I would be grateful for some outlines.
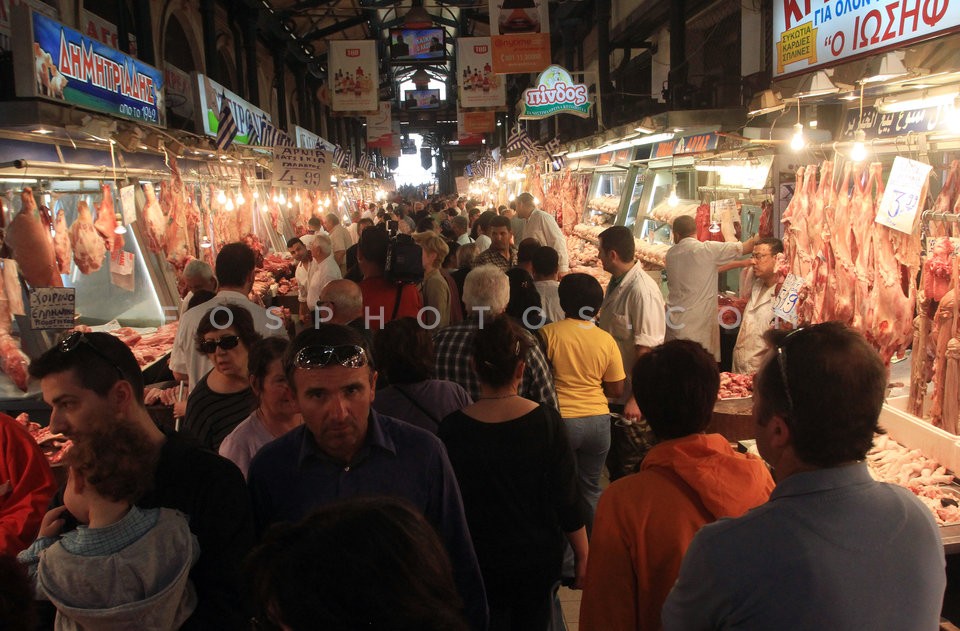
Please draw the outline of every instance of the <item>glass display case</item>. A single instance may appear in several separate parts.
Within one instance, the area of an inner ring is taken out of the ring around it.
[[[630,200],[627,206],[627,210],[623,225],[629,228],[633,228],[636,222],[637,216],[637,212],[640,206],[645,187],[644,186],[648,173],[647,169],[639,168],[633,168],[628,176],[628,182],[632,181],[633,185],[630,194]]]
[[[615,225],[625,185],[627,181],[627,169],[609,172],[598,172],[594,174],[582,220],[585,225],[592,226],[608,227]]]

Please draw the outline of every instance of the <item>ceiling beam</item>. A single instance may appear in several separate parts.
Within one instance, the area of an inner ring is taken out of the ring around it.
[[[335,24],[325,28],[316,30],[303,36],[303,41],[313,41],[324,38],[356,26],[362,25],[368,22],[367,16],[359,15],[351,18],[344,19],[339,21]]]

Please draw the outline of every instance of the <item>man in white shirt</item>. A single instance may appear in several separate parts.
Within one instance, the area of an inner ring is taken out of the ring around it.
[[[777,262],[777,255],[783,252],[783,242],[775,238],[765,238],[758,241],[754,247],[752,255],[754,278],[749,299],[744,310],[736,344],[733,351],[732,372],[744,374],[753,374],[759,370],[767,350],[767,345],[763,338],[766,331],[772,328],[776,320],[773,310],[776,299],[776,288],[778,279]]]
[[[287,249],[291,256],[298,262],[295,271],[295,276],[298,286],[299,315],[302,322],[306,321],[309,316],[310,309],[307,305],[306,300],[308,282],[313,260],[309,248],[315,236],[307,234],[300,237],[293,237],[287,241]]]
[[[545,314],[550,322],[561,322],[565,317],[565,313],[560,303],[559,292],[558,270],[559,258],[557,252],[549,246],[540,246],[533,253],[531,263],[532,262],[534,283],[540,295]]]
[[[533,196],[525,191],[516,197],[517,216],[526,221],[521,239],[535,238],[543,245],[551,247],[559,254],[559,274],[563,275],[569,271],[568,256],[566,241],[561,229],[554,218],[543,211],[536,208]]]
[[[341,275],[344,271],[346,250],[354,243],[348,231],[340,223],[339,217],[333,212],[326,214],[323,219],[323,225],[329,235],[332,246],[332,251],[333,257],[336,263],[341,269]]]
[[[599,236],[599,257],[604,269],[612,275],[601,307],[598,326],[613,336],[621,353],[626,380],[623,395],[610,401],[612,412],[622,411],[626,417],[639,418],[639,413],[630,388],[632,369],[638,357],[664,341],[666,323],[664,300],[659,286],[635,259],[635,244],[631,230],[623,226],[606,228]],[[611,481],[633,472],[638,463],[620,462],[620,455],[626,452],[617,442],[625,437],[621,434],[613,433],[607,464]]]
[[[322,290],[330,281],[342,278],[339,267],[333,255],[330,236],[322,235],[316,235],[313,240],[311,246],[311,252],[314,262],[308,282],[306,298],[306,305],[311,314],[315,309]]]
[[[458,245],[465,245],[474,241],[469,235],[469,222],[467,218],[463,216],[457,215],[450,220],[453,232],[457,237],[456,241]]]
[[[191,386],[197,383],[213,366],[208,357],[197,350],[195,344],[196,332],[199,324],[209,311],[219,305],[229,304],[243,307],[250,312],[256,329],[262,336],[288,336],[281,317],[249,300],[247,296],[252,288],[255,271],[255,256],[253,250],[243,242],[225,244],[220,250],[216,260],[216,275],[219,285],[218,295],[212,300],[188,310],[180,320],[169,363],[170,369],[178,380],[188,380]]]
[[[182,299],[180,308],[178,313],[178,317],[182,317],[187,310],[190,300],[197,291],[204,290],[216,292],[217,288],[217,281],[213,271],[209,264],[199,259],[192,259],[185,267],[183,273],[184,282],[188,290],[187,294]]]
[[[717,311],[718,279],[718,266],[728,263],[740,256],[752,252],[756,236],[743,243],[731,242],[699,241],[696,237],[696,221],[692,216],[682,215],[673,222],[673,237],[675,244],[666,253],[666,269],[669,292],[667,303],[666,340],[686,339],[698,342],[720,361],[720,341]]]

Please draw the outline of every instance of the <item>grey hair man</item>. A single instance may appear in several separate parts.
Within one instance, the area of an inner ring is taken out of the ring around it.
[[[341,267],[341,272],[344,271],[346,251],[354,242],[348,230],[341,225],[340,220],[337,214],[331,212],[326,214],[323,218],[323,224],[329,236],[332,246],[332,252],[337,265]]]
[[[320,292],[320,296],[317,305],[320,309],[320,319],[325,322],[350,326],[363,326],[363,304],[362,293],[358,284],[348,279],[338,279],[329,282]]]
[[[531,193],[525,192],[517,196],[516,201],[517,217],[526,221],[520,240],[535,238],[540,244],[549,246],[558,252],[559,259],[559,271],[561,276],[569,271],[568,254],[566,240],[556,219],[545,212],[536,208],[536,201]]]
[[[192,259],[186,265],[183,272],[183,279],[187,292],[181,302],[178,317],[182,317],[188,307],[190,300],[197,291],[204,290],[215,292],[217,291],[217,281],[212,267],[205,261],[198,259]]]
[[[473,366],[472,346],[475,333],[493,318],[504,313],[509,300],[509,282],[507,276],[494,265],[485,265],[474,268],[467,274],[464,284],[463,300],[468,315],[462,322],[440,329],[435,336],[437,378],[452,381],[459,384],[476,400],[480,393],[479,381]],[[532,335],[526,333],[531,343],[526,355],[523,377],[519,391],[520,395],[544,405],[557,409],[558,405],[552,377],[549,366],[541,348]]]
[[[316,306],[323,288],[331,281],[342,278],[340,269],[333,255],[333,245],[329,236],[325,235],[316,235],[311,244],[311,252],[314,262],[309,274],[306,300],[306,304],[311,311]]]

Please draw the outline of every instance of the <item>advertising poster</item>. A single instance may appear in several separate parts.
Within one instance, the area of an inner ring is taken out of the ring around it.
[[[367,148],[385,148],[391,146],[391,137],[393,132],[392,117],[392,106],[390,102],[381,102],[379,105],[379,113],[375,116],[366,116],[366,122],[367,144]]]
[[[14,30],[25,35],[14,40],[14,52],[16,63],[16,94],[21,97],[40,97],[151,125],[165,126],[164,77],[161,71],[69,28],[40,13],[23,6],[16,8],[13,21]]]
[[[389,145],[381,150],[381,154],[386,158],[399,158],[402,152],[401,143],[401,130],[399,121],[392,121],[391,141]]]
[[[379,80],[376,41],[372,40],[338,41],[329,41],[329,70],[334,89],[332,96],[332,112],[364,112],[377,113],[379,106]]]
[[[495,108],[505,106],[505,91],[504,78],[493,72],[492,61],[492,46],[490,37],[477,37],[475,38],[458,38],[457,43],[457,58],[459,94],[459,105],[464,108]]]
[[[483,143],[483,133],[477,133],[468,131],[467,126],[467,117],[470,113],[458,110],[457,122],[458,140],[459,145],[479,145]],[[471,125],[475,124],[471,119]],[[483,111],[478,114],[485,114]],[[493,112],[488,113],[493,115]]]
[[[261,137],[269,124],[273,125],[270,114],[252,105],[205,75],[196,74],[199,91],[198,101],[199,117],[205,134],[216,137],[219,129],[219,117],[222,107],[222,100],[226,99],[230,106],[237,128],[237,134],[232,143],[248,145],[262,145]]]
[[[542,72],[551,62],[548,4],[546,0],[489,0],[490,25],[492,44],[492,64],[493,72],[501,74]]]
[[[917,0],[882,3],[865,0],[848,0],[812,3],[808,0],[776,0],[773,5],[773,77],[809,71],[822,66],[835,66],[839,60],[876,53],[886,49],[901,48],[908,44],[960,27],[960,7],[949,0]]]

